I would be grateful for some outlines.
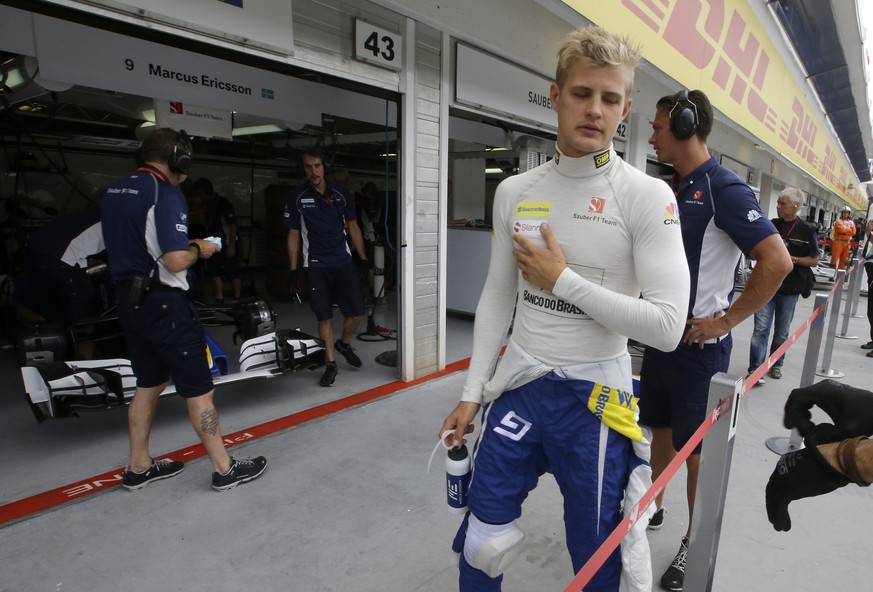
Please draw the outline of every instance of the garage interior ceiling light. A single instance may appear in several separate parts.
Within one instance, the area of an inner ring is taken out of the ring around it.
[[[20,69],[11,59],[7,64],[4,64],[2,76],[4,83],[10,90],[14,90],[24,84],[25,80]]]
[[[264,125],[259,125],[237,128],[232,130],[232,135],[235,137],[239,136],[254,135],[284,131],[285,128],[275,124],[262,124]]]

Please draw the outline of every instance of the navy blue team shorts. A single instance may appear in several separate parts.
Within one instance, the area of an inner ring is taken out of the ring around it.
[[[206,394],[214,388],[206,352],[204,330],[200,324],[196,308],[185,292],[163,288],[153,289],[144,295],[140,308],[134,309],[129,302],[130,282],[122,282],[117,285],[119,318],[124,329],[129,358],[139,387],[148,388],[159,386],[172,378],[177,393],[182,397],[191,398]]]
[[[640,374],[639,424],[652,428],[671,428],[673,449],[679,451],[686,444],[705,418],[711,379],[716,373],[728,371],[732,346],[732,336],[728,335],[717,343],[705,344],[703,350],[696,344],[690,346],[682,343],[672,352],[663,352],[650,347],[645,350]],[[700,454],[702,443],[694,449],[694,454]]]
[[[358,269],[352,262],[345,266],[324,268],[316,267],[306,267],[307,290],[311,309],[315,314],[318,321],[332,320],[333,314],[332,304],[337,304],[342,315],[346,318],[363,316],[365,312],[365,305],[361,289]]]

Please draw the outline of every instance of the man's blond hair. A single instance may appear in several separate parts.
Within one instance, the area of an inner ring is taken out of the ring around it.
[[[641,59],[641,50],[639,45],[628,37],[614,34],[598,26],[580,27],[571,32],[560,45],[557,52],[558,58],[555,80],[558,86],[562,88],[572,64],[581,59],[586,61],[595,66],[612,66],[623,67],[627,73],[626,97],[630,96],[633,86],[635,69]]]

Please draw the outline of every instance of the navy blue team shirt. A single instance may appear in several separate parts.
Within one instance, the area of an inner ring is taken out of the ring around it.
[[[173,273],[166,269],[161,258],[165,252],[189,249],[187,204],[181,191],[169,182],[159,170],[149,165],[144,165],[129,176],[118,180],[107,189],[101,203],[101,216],[103,223],[103,233],[109,259],[109,268],[114,281],[118,282],[146,273],[151,259],[158,262],[158,279],[162,285],[188,290],[187,271]]]
[[[691,275],[691,288],[688,318],[710,318],[715,312],[727,310],[732,300],[738,256],[730,256],[736,246],[747,256],[759,242],[778,231],[763,213],[751,188],[733,172],[719,164],[714,156],[707,161],[683,178],[677,188],[675,176],[673,185],[680,213],[682,236]]]
[[[300,230],[302,239],[304,262],[304,267],[342,267],[353,263],[345,230],[346,221],[354,221],[356,217],[354,205],[346,187],[340,184],[326,182],[325,194],[321,194],[308,182],[290,190],[286,198],[283,221],[286,228]]]

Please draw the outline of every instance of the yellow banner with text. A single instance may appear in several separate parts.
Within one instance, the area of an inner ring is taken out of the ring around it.
[[[705,92],[716,108],[859,209],[866,210],[866,200],[858,189],[858,180],[844,152],[828,132],[827,124],[806,98],[806,90],[790,74],[762,24],[746,0],[621,0],[614,2],[591,2],[583,0],[562,0],[573,10],[606,29],[631,36],[642,44],[645,59],[689,89],[699,89]]]

